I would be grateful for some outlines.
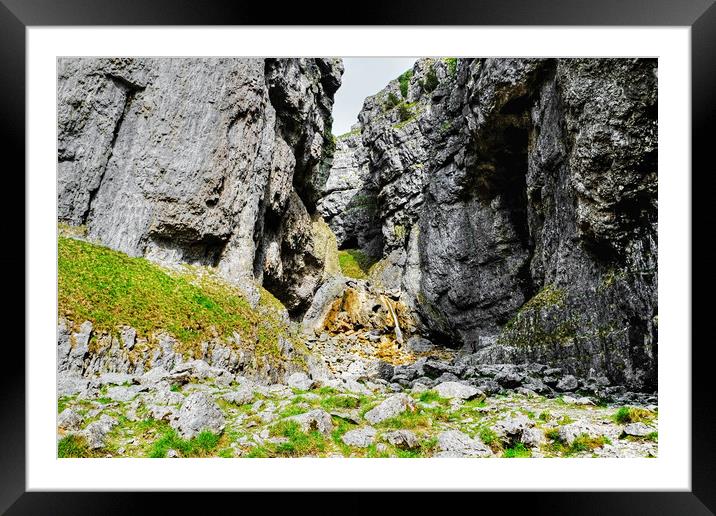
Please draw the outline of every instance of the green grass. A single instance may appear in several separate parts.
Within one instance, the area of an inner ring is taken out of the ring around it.
[[[649,422],[653,420],[654,414],[650,411],[642,408],[636,407],[625,406],[618,409],[618,411],[614,414],[613,418],[617,423],[624,424],[639,422]]]
[[[518,443],[514,446],[506,449],[503,454],[503,458],[526,458],[531,457],[531,451],[525,447],[523,443]]]
[[[219,442],[220,436],[208,431],[204,431],[200,433],[195,437],[191,439],[182,439],[174,429],[169,428],[165,430],[162,436],[151,445],[148,454],[149,458],[162,458],[167,456],[167,452],[171,449],[178,451],[182,457],[203,457],[210,456],[217,446]]]
[[[329,411],[335,409],[355,409],[360,407],[363,401],[361,397],[348,395],[331,395],[321,400],[320,405],[324,410]]]
[[[266,447],[270,455],[276,456],[293,457],[299,457],[309,455],[314,455],[323,452],[326,446],[325,438],[319,431],[303,432],[297,422],[285,420],[278,423],[271,428],[271,435],[287,438],[287,442],[277,444]]]
[[[284,409],[279,415],[283,418],[299,415],[304,413],[311,409],[305,408],[295,404],[291,404]]]
[[[84,458],[96,456],[94,452],[90,450],[84,437],[72,434],[64,437],[58,443],[58,458]]]
[[[567,451],[567,455],[583,452],[590,452],[597,448],[601,447],[606,444],[611,444],[610,439],[605,436],[601,436],[593,438],[586,434],[581,434],[575,438],[575,439]]]
[[[210,274],[191,274],[191,268],[186,268],[186,273],[169,273],[143,258],[136,258],[93,244],[60,236],[58,240],[58,313],[75,321],[91,320],[96,331],[116,331],[122,324],[134,327],[140,335],[148,337],[157,330],[166,331],[185,344],[189,345],[213,337],[215,332],[222,336],[230,336],[235,330],[248,342],[257,342],[267,353],[277,346],[278,333],[281,329],[276,319],[252,309],[240,291]],[[265,305],[276,304],[265,293],[262,297]]]
[[[440,396],[436,391],[432,390],[428,390],[418,394],[417,399],[424,403],[431,403],[435,402],[442,403],[446,403],[449,401]]]
[[[366,279],[370,268],[376,261],[375,259],[357,249],[345,249],[338,252],[341,271],[344,276],[359,279]]]
[[[482,427],[479,432],[478,435],[484,444],[491,446],[499,442],[499,438],[495,431],[488,427]]]
[[[58,412],[58,414],[64,411],[70,403],[72,399],[72,396],[62,396],[60,397],[59,397],[57,402],[58,404],[57,408]]]

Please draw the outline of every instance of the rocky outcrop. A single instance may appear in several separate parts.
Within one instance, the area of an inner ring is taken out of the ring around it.
[[[351,132],[336,139],[336,147],[332,164],[317,207],[318,211],[336,236],[337,243],[340,248],[360,248],[373,257],[382,254],[382,237],[377,210],[376,188],[373,183],[368,166],[368,154],[362,143],[362,139],[359,127]]]
[[[425,331],[436,343],[464,348],[485,363],[543,362],[585,377],[593,370],[633,389],[656,389],[657,323],[657,197],[657,97],[656,60],[644,59],[423,59],[407,74],[367,100],[359,117],[362,146],[368,150],[369,183],[374,191],[383,239],[381,276],[377,279],[403,292],[405,302],[412,305]]]
[[[162,332],[158,332],[147,337],[137,337],[135,331],[128,327],[119,335],[108,332],[96,331],[88,320],[77,327],[72,321],[60,319],[57,330],[57,354],[60,391],[65,394],[86,391],[94,379],[119,376],[145,376],[144,380],[151,382],[163,380],[185,380],[193,375],[200,379],[225,377],[225,381],[231,381],[236,374],[264,382],[277,382],[302,369],[305,358],[287,337],[279,336],[275,349],[261,349],[257,343],[243,342],[238,333],[230,338],[216,338],[189,346]],[[207,371],[195,371],[197,364],[206,365]]]
[[[74,225],[86,224],[89,237],[132,256],[145,256],[161,263],[188,263],[216,266],[225,278],[247,286],[258,280],[282,300],[293,314],[306,308],[323,275],[323,260],[314,252],[311,218],[332,154],[330,135],[332,101],[343,70],[339,59],[85,59],[67,58],[58,62],[58,219]]]

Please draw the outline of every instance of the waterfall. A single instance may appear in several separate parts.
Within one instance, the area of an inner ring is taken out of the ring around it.
[[[394,324],[396,340],[400,346],[403,344],[403,337],[402,332],[400,328],[398,319],[394,309],[391,303],[385,296],[381,296],[388,307],[392,317]]]

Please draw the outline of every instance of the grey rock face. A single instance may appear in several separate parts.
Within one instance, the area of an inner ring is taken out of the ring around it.
[[[478,439],[474,439],[463,433],[457,430],[450,430],[442,432],[438,436],[438,447],[440,451],[435,457],[487,457],[493,454],[491,450]]]
[[[411,352],[422,353],[432,351],[435,347],[431,341],[422,337],[418,336],[413,336],[408,339],[407,343],[407,347]]]
[[[317,209],[336,236],[338,248],[360,248],[372,255],[379,256],[382,251],[382,236],[377,209],[376,189],[372,182],[368,165],[368,151],[363,146],[359,125],[353,132],[338,138],[331,168],[317,205]]]
[[[363,448],[370,446],[375,440],[377,432],[375,428],[369,426],[346,432],[341,438],[342,442],[347,445]]]
[[[334,59],[235,59],[213,58],[189,59],[88,59],[66,58],[58,62],[58,219],[74,224],[87,224],[89,237],[125,253],[167,263],[190,263],[216,266],[227,279],[240,283],[249,278],[262,282],[293,311],[302,311],[317,287],[324,267],[321,258],[313,252],[311,216],[331,157],[332,147],[325,144],[330,127],[333,96],[340,83],[342,64]]]
[[[408,410],[415,411],[415,403],[411,397],[403,393],[399,393],[388,398],[372,409],[367,412],[364,417],[370,423],[375,424],[398,415]]]
[[[171,423],[185,439],[194,437],[203,431],[209,431],[215,433],[219,433],[224,430],[225,423],[225,419],[222,412],[215,402],[212,396],[203,392],[196,392],[187,397],[180,410],[177,420]]]
[[[632,389],[656,389],[657,323],[657,197],[657,62],[650,59],[459,59],[455,68],[440,60],[417,61],[405,100],[412,105],[412,115],[400,122],[400,108],[385,105],[390,96],[403,100],[396,80],[365,102],[360,118],[362,146],[368,150],[369,179],[362,185],[376,191],[386,273],[381,279],[403,289],[434,342],[481,352],[483,362],[503,363],[540,362],[585,378],[591,371]],[[438,84],[426,87],[431,70]]]

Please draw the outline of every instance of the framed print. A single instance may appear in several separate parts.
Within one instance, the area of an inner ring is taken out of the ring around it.
[[[152,2],[137,9],[111,3],[2,1],[4,155],[18,157],[17,186],[7,205],[7,271],[25,271],[25,347],[7,345],[2,453],[3,479],[0,506],[10,514],[126,511],[140,491],[345,491],[358,507],[370,491],[460,491],[495,497],[512,490],[514,503],[542,513],[711,514],[714,509],[711,397],[706,350],[692,335],[692,222],[713,218],[692,198],[694,171],[704,167],[713,111],[715,8],[710,1],[590,4],[586,2],[453,2],[446,6],[367,6],[348,21],[321,20],[293,5],[274,13],[268,6]]]

